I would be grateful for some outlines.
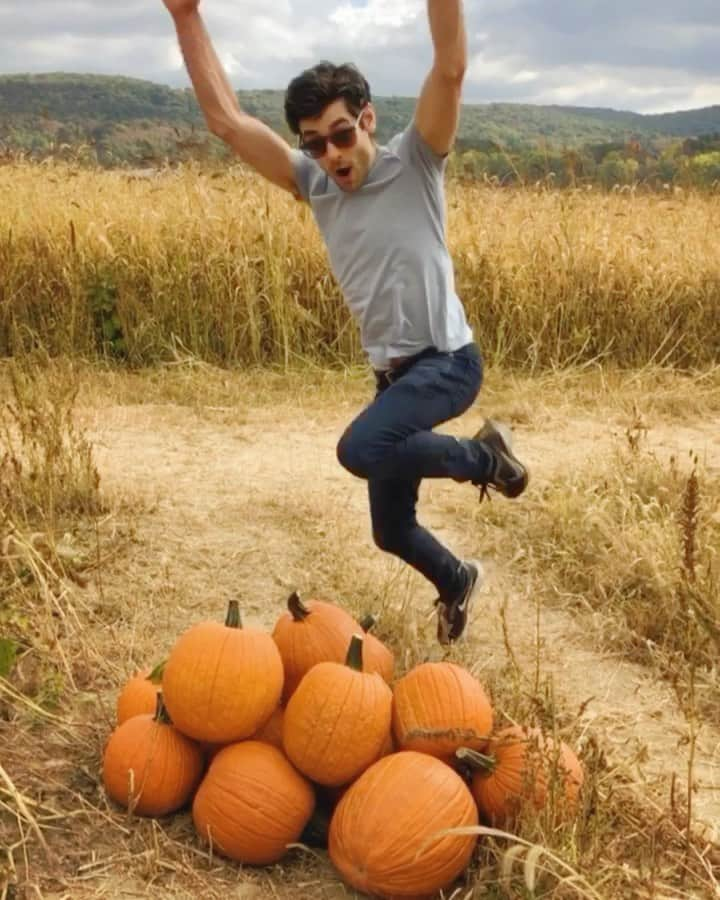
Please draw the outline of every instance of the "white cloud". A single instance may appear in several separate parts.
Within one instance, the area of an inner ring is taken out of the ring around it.
[[[511,55],[505,56],[494,56],[488,52],[482,52],[471,56],[468,66],[466,76],[467,81],[472,84],[473,82],[484,83],[496,81],[501,82],[513,82],[522,72],[534,77],[536,73],[530,71],[523,68],[524,59],[520,56]],[[519,80],[533,80],[526,77]]]
[[[172,56],[179,57],[179,52],[173,47],[149,37],[140,35],[118,35],[101,38],[101,52],[98,56],[98,38],[70,33],[61,34],[40,36],[26,40],[23,44],[21,61],[29,62],[36,59],[43,61],[43,70],[48,71],[82,71],[82,61],[93,57],[100,72],[116,72],[133,74],[131,70],[136,68],[138,57],[142,58],[146,66],[165,67]]]
[[[524,69],[517,72],[511,79],[512,83],[519,84],[537,81],[540,77],[540,73]]]
[[[690,87],[689,94],[691,102],[690,108],[696,108],[715,105],[720,105],[720,78],[714,81],[705,83],[695,83]]]
[[[266,67],[278,60],[289,60],[308,61],[314,58],[312,42],[296,32],[289,22],[279,22],[263,14],[247,19],[241,39],[221,39],[220,44],[230,56],[243,66],[247,63],[259,64]]]
[[[404,29],[417,20],[424,12],[424,5],[422,0],[373,0],[369,0],[365,6],[358,6],[348,2],[342,4],[329,14],[329,20],[347,32],[357,35],[372,35],[374,41],[383,40],[382,29]]]
[[[465,0],[471,60],[464,96],[467,102],[508,101],[608,106],[645,111],[680,109],[720,103],[720,76],[717,48],[720,43],[720,11],[715,0],[635,0],[624,5],[588,0],[579,5],[575,0]],[[424,0],[272,0],[203,0],[202,11],[220,58],[236,87],[284,87],[299,70],[318,60],[355,61],[370,80],[375,94],[417,94],[432,57]],[[122,4],[84,0],[0,0],[0,72],[35,72],[57,70],[122,74],[179,85],[188,83],[170,19],[161,0],[127,0]]]

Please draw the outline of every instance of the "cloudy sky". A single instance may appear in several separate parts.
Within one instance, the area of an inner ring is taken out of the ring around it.
[[[465,0],[471,62],[464,91],[465,102],[504,101],[610,107],[641,112],[658,112],[720,104],[720,0]],[[364,71],[376,95],[416,95],[431,56],[424,0],[203,0],[203,16],[235,88],[284,87],[296,73],[320,59],[356,62]],[[177,85],[187,85],[170,20],[161,0],[0,0],[0,74],[57,71],[121,74]]]

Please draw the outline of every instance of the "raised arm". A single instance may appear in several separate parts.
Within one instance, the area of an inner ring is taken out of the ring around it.
[[[242,111],[208,35],[199,12],[199,0],[162,0],[173,18],[180,46],[194,90],[210,131],[228,144],[241,159],[270,181],[292,192],[297,192],[290,147],[280,136],[258,119]]]
[[[461,0],[428,0],[428,16],[434,51],[433,66],[424,83],[415,113],[416,127],[425,141],[436,153],[443,155],[449,152],[453,145],[458,125],[462,85],[467,63],[467,43]]]

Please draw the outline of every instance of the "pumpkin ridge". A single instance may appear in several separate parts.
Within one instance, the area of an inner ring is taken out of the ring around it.
[[[474,717],[475,707],[470,708],[468,704],[468,698],[464,683],[469,679],[476,683],[477,679],[468,671],[466,671],[452,664],[451,669],[452,677],[457,695],[461,700],[461,714],[462,728],[469,730],[474,730]]]
[[[182,777],[183,777],[185,769],[185,764],[184,759],[180,767],[176,767],[174,777],[175,782],[179,782]],[[175,744],[175,734],[169,734],[168,736],[174,747]],[[166,761],[167,759],[167,753],[166,755]],[[167,767],[167,761],[166,764]]]
[[[261,668],[262,664],[256,652],[244,655],[250,660],[251,664],[247,678],[245,680],[245,684],[252,687],[254,694],[253,706],[257,707],[257,697],[259,693],[258,686],[263,685],[263,696],[264,690],[265,678],[263,680]]]
[[[432,682],[434,707],[443,711],[443,715],[440,723],[441,729],[445,729],[446,723],[444,711],[451,708],[451,704],[456,703],[456,698],[452,695],[450,686],[447,684],[447,680],[442,678],[434,678]],[[464,705],[461,703],[460,710],[464,720]],[[455,672],[451,667],[449,670],[454,678]],[[463,699],[458,690],[459,696]],[[426,714],[428,710],[423,710]]]
[[[182,676],[181,687],[188,683],[203,682],[201,670],[203,660],[201,656],[196,654],[191,659],[191,666],[189,676]],[[223,627],[214,622],[207,622],[198,624],[183,634],[179,639],[179,643],[188,640],[188,636],[197,633],[197,629],[202,628],[206,625],[208,629],[214,630],[218,627]],[[197,722],[194,712],[191,721],[193,729]],[[206,706],[209,694],[205,691],[203,699]],[[187,725],[186,717],[183,715],[183,726]],[[169,658],[169,660],[172,656],[172,651]]]
[[[545,806],[557,778],[558,804],[566,811],[572,809],[576,802],[579,787],[582,782],[582,769],[577,776],[572,775],[566,761],[572,766],[572,750],[564,743],[544,734],[537,729],[507,728],[497,734],[494,743],[494,751],[497,761],[496,770],[490,778],[481,777],[481,773],[475,773],[473,780],[473,790],[483,815],[500,823],[517,815],[523,806],[529,805],[538,810]]]
[[[411,682],[414,690],[414,694],[412,708],[414,713],[411,731],[418,730],[419,722],[427,720],[430,716],[430,709],[434,706],[440,705],[441,698],[437,689],[437,685],[435,681],[431,682],[432,697],[432,704],[429,702],[431,698],[426,697],[419,682],[415,683]],[[414,710],[419,709],[419,716]],[[441,708],[446,707],[443,703]]]
[[[223,636],[222,644],[220,650],[217,654],[217,658],[215,670],[210,684],[210,688],[206,695],[208,701],[215,696],[215,689],[221,667],[227,644],[231,636],[229,629]],[[207,705],[211,710],[213,725],[215,718],[215,709],[210,707],[209,701]],[[231,626],[221,626],[227,630]]]
[[[346,682],[344,695],[342,701],[337,703],[337,713],[332,727],[326,732],[327,736],[323,753],[324,757],[327,752],[327,748],[332,741],[338,728],[338,724],[343,714],[344,708],[353,689],[355,680],[352,670],[347,667],[343,664],[334,664],[341,665],[343,669],[348,669],[348,673],[345,677]],[[332,699],[329,695],[325,701]],[[333,757],[332,761],[334,764],[335,760]],[[343,747],[342,752],[345,752]]]
[[[351,883],[364,892],[386,896],[428,896],[448,885],[467,864],[477,841],[476,837],[447,835],[427,843],[435,834],[449,827],[477,825],[477,809],[472,795],[458,774],[445,764],[416,751],[405,751],[379,762],[360,777],[341,801],[330,831],[330,857],[349,878]],[[382,798],[390,796],[408,801],[398,803],[389,833],[383,833],[388,812]],[[423,793],[428,794],[424,814],[420,814],[416,789],[424,783]]]
[[[467,848],[458,842],[455,836],[446,835],[441,838],[435,839],[427,838],[423,841],[424,848],[422,855],[414,858],[410,867],[408,861],[384,868],[383,879],[385,883],[392,879],[392,890],[396,892],[411,889],[412,893],[417,894],[417,883],[419,874],[424,872],[429,866],[430,861],[429,856],[442,856],[444,865],[449,867],[452,861],[457,865],[462,861],[462,869],[466,866],[469,860]],[[458,826],[443,825],[438,831],[446,827],[464,827],[476,824],[466,813],[466,820],[463,824]]]
[[[346,676],[347,686],[344,699],[330,737],[335,737],[340,722],[343,717],[345,708],[354,695],[360,692],[360,701],[363,701],[364,687],[364,679],[367,674],[360,670],[350,669],[350,673]],[[352,730],[355,731],[358,726],[358,716],[353,715],[351,719]],[[358,707],[362,712],[362,703],[358,702]]]
[[[382,732],[377,725],[377,710],[383,696],[382,687],[387,687],[381,676],[376,673],[359,672],[360,678],[352,677],[351,693],[358,695],[356,706],[359,712],[350,722],[350,727],[341,736],[342,740],[336,743],[343,744],[346,739],[353,742],[361,738],[365,746],[370,747],[373,738],[376,745],[375,750],[378,755],[385,738],[385,727]],[[391,701],[388,707],[388,729],[391,719]],[[376,680],[376,676],[380,680],[382,688]]]
[[[358,670],[351,669],[351,673],[348,679],[348,689],[343,706],[347,705],[347,701],[351,694],[360,693],[356,706],[361,713],[357,716],[353,716],[350,721],[349,738],[354,741],[358,735],[367,735],[372,729],[368,727],[362,715],[363,711],[376,709],[378,696],[374,674]],[[371,726],[375,716],[367,712]],[[337,722],[333,732],[333,738],[337,729]],[[378,744],[378,753],[382,744],[382,740]],[[336,743],[343,744],[344,740]]]
[[[405,827],[398,829],[398,834],[395,843],[386,844],[382,847],[375,848],[375,855],[379,855],[382,857],[388,857],[394,855],[397,848],[407,843],[410,834],[408,826],[412,825],[414,818],[411,817],[410,821],[405,821]],[[386,770],[383,774],[383,778],[378,781],[374,794],[378,796],[383,796],[385,792],[383,789],[383,781],[388,781],[391,785],[395,776],[390,770]],[[373,846],[371,843],[367,856],[367,864],[368,870],[373,864]],[[368,802],[375,799],[369,793],[363,797],[365,802],[362,807],[367,806]],[[392,871],[394,867],[390,865],[387,870]]]
[[[248,820],[247,812],[243,810],[244,815],[235,816],[226,812],[224,813],[224,817],[228,824],[232,826],[232,830],[249,835],[254,838],[265,840],[275,840],[277,836],[277,830],[265,831],[253,826]],[[267,810],[257,804],[253,804],[252,808],[255,813],[267,814]],[[288,811],[284,809],[278,811],[283,815]],[[268,821],[268,825],[272,826],[272,822]],[[246,803],[246,807],[251,805]]]
[[[243,771],[239,771],[235,777],[235,783],[240,796],[247,799],[251,792],[253,796],[260,796],[261,802],[252,804],[256,811],[267,805],[265,801],[267,796],[273,796],[273,804],[281,804],[284,808],[283,812],[293,811],[299,808],[283,790],[276,789],[271,783],[268,791],[268,782],[259,777],[254,779]],[[292,773],[293,780],[298,784],[308,785],[308,781],[283,755],[283,759]]]
[[[545,776],[536,762],[529,761],[520,756],[517,770],[507,765],[510,759],[514,765],[518,755],[513,753],[512,757],[506,755],[502,761],[506,765],[498,765],[495,776],[495,782],[503,791],[522,792],[524,787],[526,790],[531,786],[523,784],[532,777],[534,782],[533,793],[538,789],[545,788]]]
[[[408,735],[417,729],[420,715],[425,715],[425,709],[424,698],[417,690],[416,686],[411,679],[405,682],[401,679],[399,686],[401,690],[404,701],[403,708],[402,732],[398,734],[398,739],[401,746],[405,743]]]
[[[306,738],[302,750],[302,755],[305,756],[308,752],[308,748],[310,748],[317,734],[317,729],[307,729],[306,734]],[[321,720],[326,706],[329,704],[332,698],[328,693],[323,697],[322,706],[319,707],[316,713],[316,720]],[[317,694],[317,690],[311,682],[310,683],[313,688],[311,699]],[[321,663],[317,666],[324,666],[329,665],[326,663]]]
[[[142,767],[135,761],[135,754],[130,760],[128,766],[128,774],[127,795],[130,802],[133,806],[137,806],[140,802],[144,791],[148,783],[150,772],[157,742],[157,734],[153,731],[151,737],[152,742],[150,748],[143,761]],[[138,747],[142,738],[142,735],[138,735]],[[148,727],[153,728],[154,722],[152,719]],[[140,750],[138,755],[143,756]],[[131,794],[131,784],[133,789]]]
[[[171,742],[171,732],[168,730],[173,727],[170,723],[162,723],[155,721],[155,753],[160,753],[162,760],[162,767],[161,772],[163,782],[168,773],[168,754],[167,750]]]
[[[248,836],[259,841],[275,842],[277,838],[277,831],[267,832],[253,828],[248,821],[247,809],[236,815],[219,808],[213,803],[211,805],[215,816],[222,817],[227,824],[226,832],[230,836],[237,834]],[[213,843],[217,844],[221,849],[225,849],[222,842],[218,837],[218,832],[211,829]],[[254,804],[253,809],[255,813],[267,813],[260,807]]]
[[[433,686],[435,690],[435,697],[437,708],[443,710],[443,715],[440,724],[442,729],[445,729],[446,721],[444,711],[450,708],[450,704],[457,702],[458,696],[461,702],[458,714],[458,721],[464,721],[465,713],[464,698],[458,689],[458,684],[455,671],[450,663],[449,671],[452,678],[448,679],[438,679],[433,682]],[[453,684],[455,687],[455,695],[453,695]]]
[[[416,865],[410,870],[407,864],[387,868],[384,873],[384,880],[395,879],[391,889],[395,892],[409,889],[416,895],[418,875],[424,871],[423,866],[417,866],[418,859],[422,860],[429,851],[442,856],[445,866],[450,867],[450,861],[457,861],[456,865],[464,861],[463,869],[468,861],[467,847],[466,849],[449,835],[434,841],[428,840],[423,856],[414,858]],[[450,852],[455,848],[454,853]]]
[[[366,696],[370,694],[371,700],[365,700],[363,704],[364,709],[374,708],[380,699],[387,696],[384,688],[388,686],[378,673],[371,673],[379,675],[380,683],[375,680],[371,680],[363,681],[363,690]],[[378,736],[380,740],[378,747],[378,753],[380,752],[388,734],[392,729],[392,694],[391,692],[388,707],[388,714],[386,722],[387,727],[383,726],[383,733],[378,729]],[[372,726],[374,720],[374,716],[368,720]],[[367,730],[368,726],[363,723],[363,730]]]
[[[160,739],[159,729],[160,727],[153,717],[149,725],[151,732],[151,746],[146,758],[142,774],[142,783],[136,795],[138,802],[148,783],[151,767],[158,751]],[[165,773],[163,769],[163,777]],[[136,788],[138,787],[136,782]]]
[[[452,679],[457,694],[461,700],[461,718],[464,727],[468,719],[468,709],[466,704],[467,698],[464,691],[460,671],[453,665],[451,669]]]
[[[187,764],[187,760],[183,757],[180,766],[175,768],[173,776],[175,784],[178,784],[184,781]],[[177,744],[177,735],[172,725],[168,726],[174,730],[166,733],[166,739],[174,748]],[[165,753],[166,760],[165,764],[166,770],[168,766],[169,753]]]
[[[278,861],[286,852],[288,842],[297,840],[315,802],[315,794],[311,784],[288,761],[280,750],[257,741],[246,741],[224,748],[217,756],[213,775],[200,787],[193,806],[193,820],[200,836],[213,842],[224,855],[250,865],[263,865]]]
[[[422,832],[423,821],[414,816],[403,831],[402,836],[398,835],[397,845],[387,845],[383,849],[383,853],[387,856],[394,856],[395,848],[415,839],[415,832],[411,826],[416,825]],[[451,845],[455,843],[451,836],[445,836],[432,841],[429,837],[425,839],[426,843],[423,852],[423,857],[431,850],[436,851],[438,846],[445,842]],[[404,860],[396,865],[385,866],[385,872],[390,875],[407,869],[408,861]],[[447,808],[451,808],[457,797],[461,796],[465,801],[465,795],[458,784],[452,802],[448,799]],[[466,813],[472,811],[472,799],[470,795],[470,803],[466,803]],[[437,827],[436,832],[442,831],[448,825],[442,824]],[[443,817],[444,810],[435,810],[436,816]],[[418,859],[423,859],[416,854],[412,863],[417,864]]]
[[[157,731],[157,749],[162,750],[162,744],[169,745],[171,736],[167,729],[173,726],[169,724],[161,724],[158,720],[155,724]],[[162,763],[161,774],[161,782],[164,783],[168,773],[168,754],[167,750],[161,754]]]

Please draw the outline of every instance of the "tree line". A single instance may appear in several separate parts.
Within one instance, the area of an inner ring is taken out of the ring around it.
[[[502,185],[547,183],[563,187],[594,185],[604,188],[640,184],[662,189],[673,185],[714,189],[720,182],[720,106],[654,116],[604,109],[499,103],[464,105],[457,144],[448,166],[452,175],[461,179],[490,181]],[[0,154],[6,158],[67,158],[79,163],[107,167],[156,167],[194,160],[203,163],[225,163],[230,158],[227,149],[207,132],[192,91],[122,77],[54,74],[0,76]],[[238,91],[240,106],[292,141],[283,117],[283,91],[274,90]],[[411,120],[414,98],[376,97],[380,142],[385,142]]]
[[[571,148],[561,148],[544,145],[512,151],[495,144],[458,150],[450,159],[449,169],[454,176],[467,180],[489,180],[500,185],[535,184],[543,182],[561,187],[597,186],[606,189],[637,185],[666,190],[670,187],[720,189],[720,132],[681,140],[666,140],[658,144],[644,143],[638,140],[599,142]]]

